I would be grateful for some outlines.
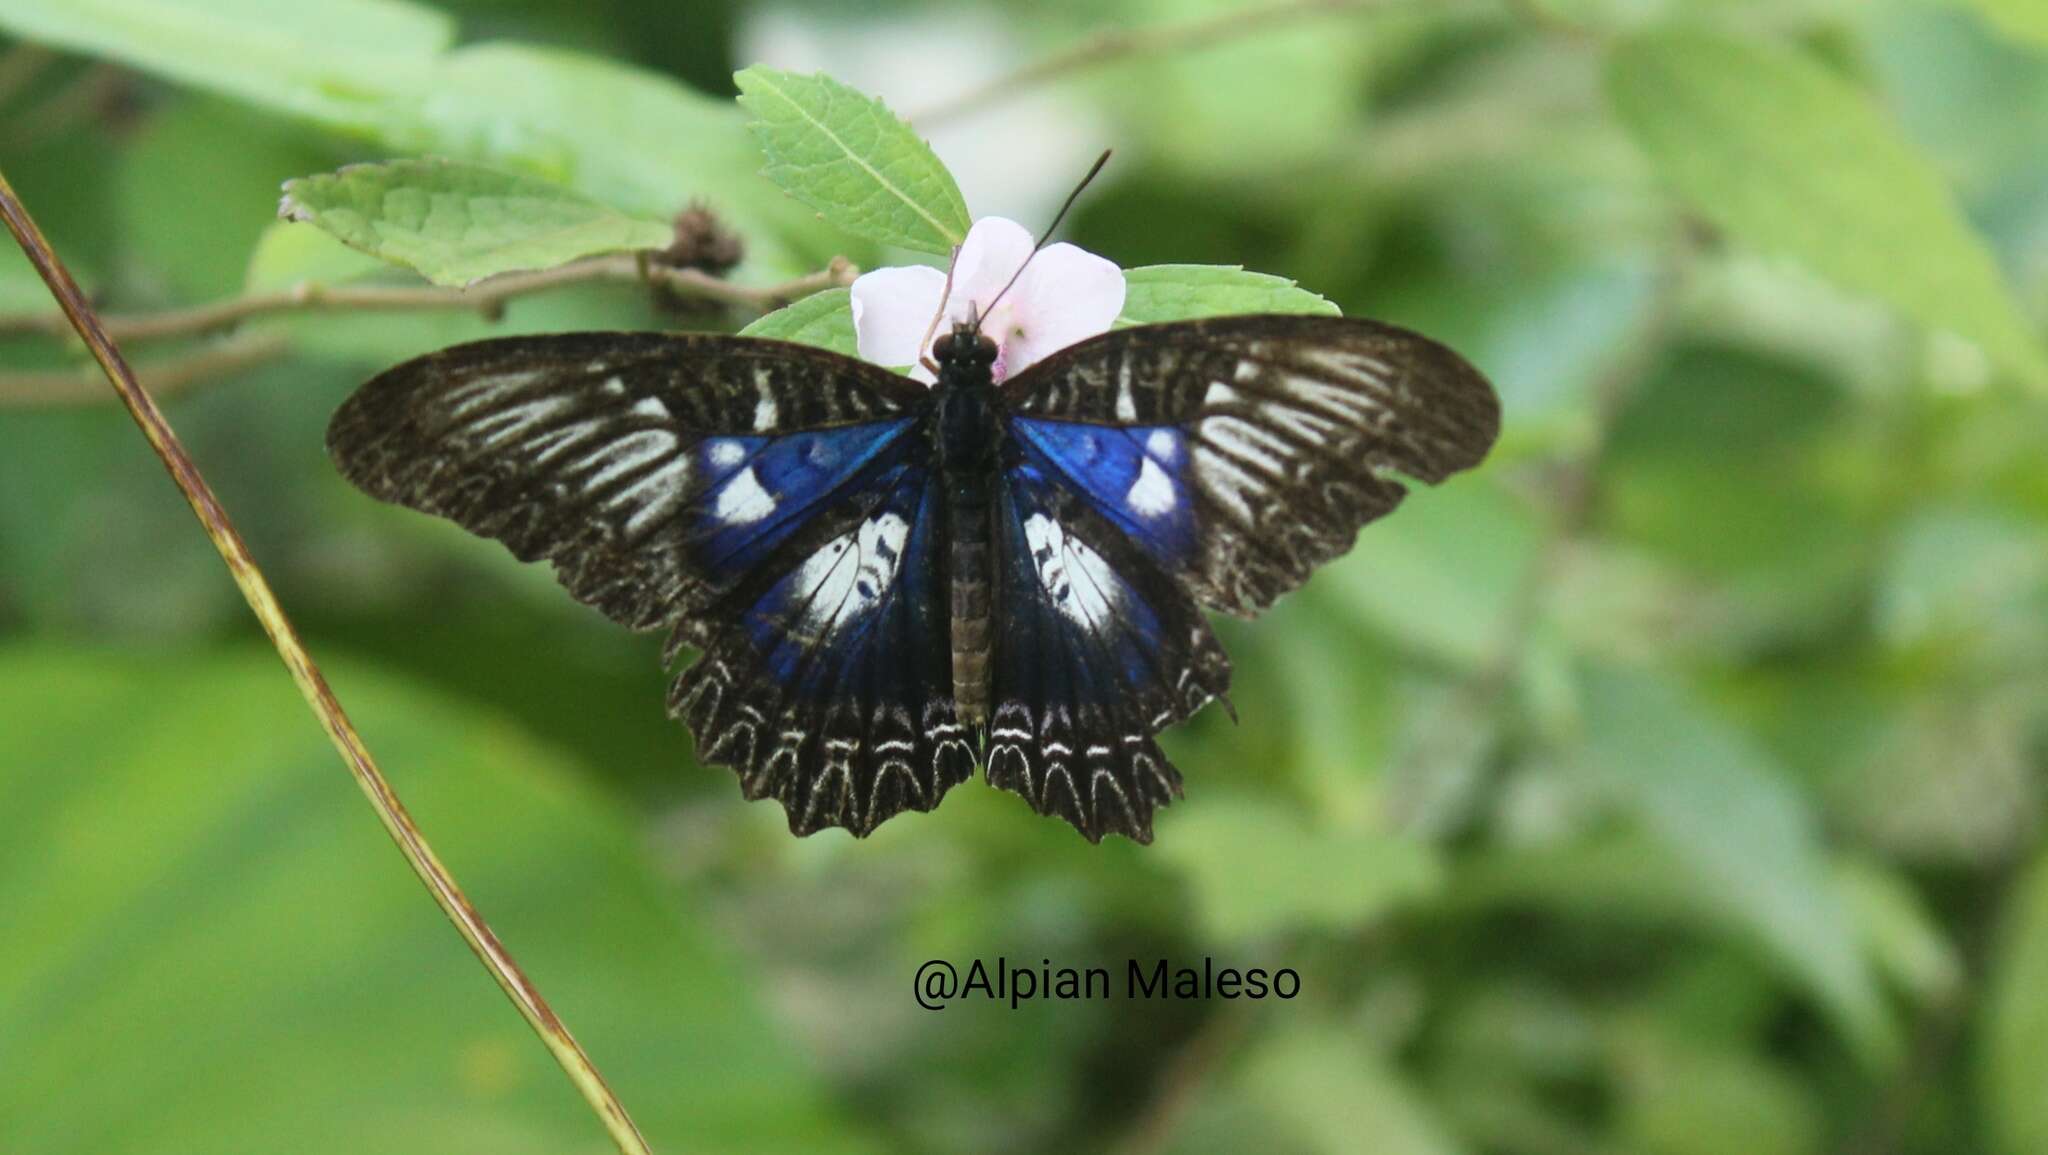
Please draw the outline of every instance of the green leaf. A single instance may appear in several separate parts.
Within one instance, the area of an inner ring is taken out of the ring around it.
[[[283,1134],[294,1153],[595,1151],[606,1146],[599,1125],[410,875],[269,653],[163,662],[19,649],[0,653],[0,790],[11,832],[0,844],[0,1031],[8,1055],[0,1111],[9,1150],[106,1155],[275,1151]],[[346,664],[333,679],[437,850],[600,1065],[658,1149],[775,1152],[870,1149],[847,1136],[798,1057],[780,1042],[747,972],[640,851],[642,834],[581,777],[504,720]]]
[[[513,168],[562,184],[625,212],[663,219],[701,198],[747,240],[741,276],[766,281],[817,268],[842,244],[799,205],[771,193],[738,107],[684,87],[668,77],[600,57],[516,43],[490,42],[448,51],[453,32],[445,16],[392,0],[339,0],[330,4],[275,4],[259,0],[70,0],[0,0],[0,30],[108,59],[370,140],[403,155],[431,154]]]
[[[1433,658],[1472,670],[1492,661],[1506,638],[1517,591],[1534,561],[1539,538],[1534,516],[1495,484],[1476,477],[1435,489],[1420,487],[1411,490],[1398,514],[1365,528],[1352,553],[1332,564],[1320,583],[1332,595],[1333,603],[1380,633]]]
[[[1869,956],[1892,984],[1919,1002],[1942,1006],[1950,1004],[1963,990],[1964,974],[1962,958],[1906,876],[1873,860],[1852,859],[1835,863],[1834,882],[1865,940]]]
[[[318,226],[352,247],[414,270],[440,285],[466,285],[500,272],[549,268],[601,253],[659,248],[672,241],[672,228],[660,222],[626,215],[561,186],[533,178],[464,163],[430,158],[348,166],[334,173],[286,181],[280,216]]]
[[[2037,48],[2048,47],[2048,5],[2036,0],[1948,0],[1948,2],[1972,9],[1990,25],[2013,40],[2025,42]]]
[[[1173,1155],[1252,1150],[1346,1155],[1366,1148],[1378,1155],[1456,1155],[1464,1149],[1390,1061],[1368,1049],[1356,1033],[1330,1024],[1288,1026],[1252,1045],[1215,1097],[1203,1096],[1168,1149]],[[1232,1108],[1241,1117],[1251,1115],[1256,1123],[1230,1127]]]
[[[1796,259],[1844,287],[1882,300],[1920,323],[1955,332],[1979,344],[1990,357],[2036,387],[2048,387],[2048,360],[1989,251],[1970,226],[1934,168],[1859,91],[1812,61],[1782,47],[1695,30],[1657,30],[1621,44],[1610,61],[1608,92],[1622,120],[1668,183],[1703,217],[1764,252]]]
[[[1593,781],[1636,815],[1688,871],[1706,896],[1815,996],[1869,1062],[1889,1059],[1897,1041],[1854,920],[1832,878],[1813,814],[1766,754],[1686,700],[1675,688],[1639,675],[1593,669],[1584,680],[1585,769]]]
[[[1822,1149],[1823,1119],[1814,1092],[1802,1075],[1765,1056],[1741,1049],[1713,1046],[1666,1022],[1628,1022],[1616,1031],[1612,1048],[1619,1083],[1615,1108],[1620,1150],[1675,1155],[1809,1155]]]
[[[370,122],[395,94],[425,95],[433,60],[454,41],[454,20],[429,8],[390,0],[325,0],[316,4],[282,4],[253,0],[0,0],[0,27],[21,38],[122,61],[143,70],[291,114],[336,123]]]
[[[2007,1155],[2033,1155],[2048,1148],[2048,1042],[2048,856],[2031,866],[2011,888],[1991,965],[1988,990],[1977,1021],[1980,1033],[1977,1069],[1980,1094],[1993,1143],[1991,1150]]]
[[[1432,849],[1423,843],[1378,832],[1316,829],[1284,808],[1249,798],[1197,809],[1172,821],[1155,849],[1189,876],[1206,928],[1219,939],[1236,940],[1302,927],[1346,928],[1369,922],[1393,907],[1431,894],[1441,882],[1441,867]]]
[[[833,254],[836,241],[803,207],[777,195],[759,172],[759,154],[743,129],[744,115],[728,100],[714,99],[659,74],[598,57],[517,43],[483,43],[447,55],[435,79],[434,100],[425,108],[396,108],[380,138],[401,152],[455,156],[518,167],[564,184],[624,211],[665,219],[699,198],[746,239],[746,259],[741,271],[766,279],[817,269]]]
[[[1246,271],[1237,266],[1185,265],[1155,265],[1125,269],[1126,298],[1118,326],[1194,319],[1208,316],[1260,313],[1294,313],[1336,315],[1340,311],[1334,304],[1282,277]]]
[[[495,336],[659,325],[644,295],[624,285],[585,285],[508,301],[503,316],[494,320],[471,310],[319,312],[270,318],[252,324],[287,331],[299,352],[357,364],[388,364],[453,344]],[[414,282],[411,274],[346,245],[329,233],[307,224],[273,220],[256,244],[245,277],[245,289],[253,294],[309,286]]]
[[[954,179],[926,142],[881,102],[823,75],[806,77],[756,66],[735,73],[741,105],[756,118],[750,125],[769,162],[762,172],[792,196],[817,210],[826,220],[856,235],[922,252],[945,254],[962,241],[972,222]]]
[[[817,346],[851,357],[858,357],[857,338],[852,315],[850,290],[842,287],[821,291],[761,317],[741,329],[739,335],[789,341]]]

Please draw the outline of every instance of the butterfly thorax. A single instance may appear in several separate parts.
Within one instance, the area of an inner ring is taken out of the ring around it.
[[[993,496],[991,487],[1000,453],[1002,433],[992,369],[997,352],[994,343],[968,325],[959,325],[933,345],[937,363],[935,447],[941,472],[946,509],[946,578],[949,591],[951,665],[955,708],[960,722],[974,728],[985,723],[988,714],[992,613],[991,597]]]

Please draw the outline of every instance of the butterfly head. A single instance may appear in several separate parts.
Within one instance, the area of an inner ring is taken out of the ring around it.
[[[956,323],[933,343],[932,349],[941,379],[963,382],[965,378],[987,379],[998,356],[998,346],[994,340],[981,332],[978,321],[972,319]]]

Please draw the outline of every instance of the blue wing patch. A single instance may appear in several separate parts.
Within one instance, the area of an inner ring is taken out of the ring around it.
[[[694,448],[698,469],[707,482],[692,497],[684,514],[688,521],[683,540],[694,561],[711,574],[746,571],[767,557],[842,489],[897,446],[913,421],[900,419],[801,432],[777,437],[735,436],[706,438]]]
[[[1087,497],[1095,509],[1171,568],[1176,568],[1195,546],[1196,526],[1193,494],[1188,482],[1189,454],[1185,433],[1175,426],[1117,426],[1013,416],[1009,425],[1026,464],[1043,472],[1056,470],[1064,480]]]

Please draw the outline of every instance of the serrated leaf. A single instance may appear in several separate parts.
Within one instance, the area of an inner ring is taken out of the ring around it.
[[[2048,388],[2048,358],[1984,244],[1933,167],[1861,92],[1812,61],[1775,45],[1698,30],[1667,28],[1624,42],[1611,57],[1607,89],[1621,120],[1668,183],[1697,213],[1760,251],[1794,259],[1848,289],[1878,298],[1921,324],[1961,334],[2032,386]]]
[[[1341,928],[1364,924],[1396,905],[1425,897],[1440,885],[1442,870],[1435,853],[1427,844],[1377,831],[1317,829],[1282,807],[1245,798],[1231,805],[1215,806],[1177,818],[1158,850],[1188,875],[1206,928],[1220,939],[1241,940],[1278,931],[1310,927]]]
[[[0,655],[0,789],[14,828],[0,850],[0,1029],[8,1077],[0,1082],[0,1144],[14,1152],[170,1155],[277,1150],[280,1134],[296,1154],[428,1150],[456,1155],[602,1150],[603,1131],[404,867],[269,653],[184,657],[178,664],[17,648]],[[755,986],[691,903],[640,853],[641,833],[588,780],[504,718],[453,702],[364,666],[330,671],[438,851],[597,1060],[656,1148],[757,1152],[871,1149],[833,1116],[802,1058],[778,1040]]]
[[[789,341],[820,347],[852,357],[858,357],[857,337],[852,314],[850,290],[842,287],[821,291],[761,317],[741,329],[739,335]]]
[[[1247,271],[1238,266],[1175,264],[1137,267],[1125,270],[1126,298],[1118,326],[1185,320],[1218,315],[1265,313],[1339,314],[1336,305],[1282,277]]]
[[[490,319],[471,309],[320,311],[262,319],[251,324],[287,332],[299,353],[366,365],[389,364],[454,344],[493,336],[634,326],[634,307],[646,308],[646,297],[623,286],[592,285],[521,297],[507,302],[502,316]],[[416,283],[409,272],[344,244],[330,233],[303,222],[274,221],[257,242],[243,282],[248,293],[264,293],[318,286]],[[644,324],[658,323],[650,313]]]
[[[549,268],[597,254],[664,247],[673,238],[670,225],[629,216],[556,184],[471,164],[432,158],[347,166],[337,172],[287,181],[280,216],[318,226],[351,247],[414,270],[438,284],[461,286],[503,272]]]
[[[769,160],[762,172],[793,197],[817,210],[826,220],[856,235],[922,252],[946,254],[963,240],[972,222],[952,174],[911,127],[879,101],[821,74],[807,77],[757,66],[735,73],[742,106],[757,118],[749,125]]]
[[[1897,1044],[1894,1024],[1882,1002],[1858,928],[1832,879],[1814,816],[1803,798],[1789,787],[1785,772],[1742,736],[1691,704],[1676,688],[1641,675],[1593,669],[1583,683],[1585,746],[1582,763],[1592,782],[1633,813],[1689,873],[1706,897],[1809,990],[1869,1062],[1888,1060]]]

